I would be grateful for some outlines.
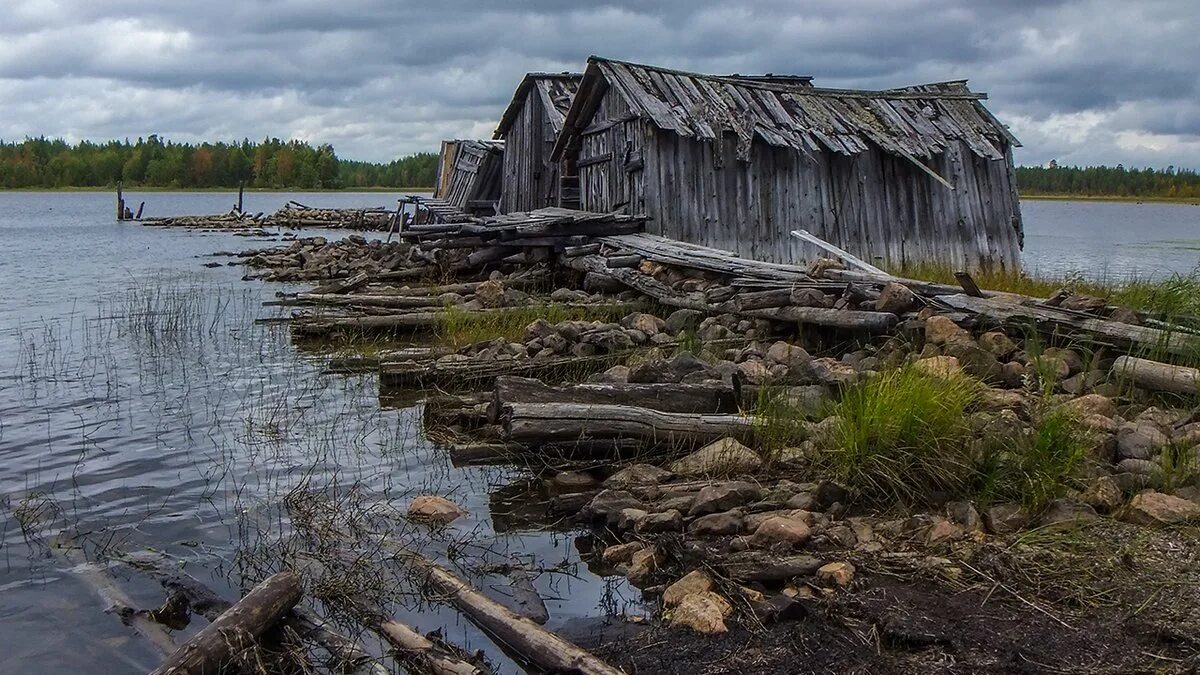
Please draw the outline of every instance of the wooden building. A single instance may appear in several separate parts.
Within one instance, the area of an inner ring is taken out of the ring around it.
[[[582,209],[603,212],[621,209],[650,216],[649,230],[667,237],[733,251],[745,257],[774,262],[797,262],[815,254],[789,232],[800,228],[868,260],[891,266],[937,261],[961,268],[1018,267],[1023,234],[1010,149],[1019,143],[981,104],[986,95],[972,93],[963,82],[948,82],[882,91],[839,90],[814,87],[804,78],[710,76],[591,57],[552,153],[566,181],[577,177]]]
[[[503,185],[499,208],[501,213],[528,211],[548,206],[559,206],[560,184],[557,164],[550,160],[550,154],[560,132],[581,76],[573,73],[529,73],[522,79],[495,132],[494,138],[502,141],[514,151],[505,154],[503,166]],[[577,206],[576,189],[571,185],[567,192],[567,205]]]
[[[467,212],[484,215],[494,215],[500,198],[504,150],[503,142],[492,140],[447,140],[442,142],[437,171],[437,181],[434,192],[434,198]]]

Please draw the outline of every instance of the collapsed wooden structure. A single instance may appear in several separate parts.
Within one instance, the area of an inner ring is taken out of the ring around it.
[[[503,141],[475,140],[447,140],[442,143],[436,179],[434,198],[467,212],[485,215],[496,213],[502,185],[501,181],[504,152]]]
[[[769,78],[710,76],[592,57],[553,151],[565,181],[578,179],[581,209],[596,211],[624,210],[647,215],[652,232],[683,241],[730,250],[749,258],[786,263],[805,257],[805,248],[787,233],[800,227],[861,257],[895,266],[921,262],[941,262],[961,268],[1018,267],[1022,228],[1010,152],[1019,142],[981,105],[985,95],[973,93],[960,81],[878,91],[826,89]]]

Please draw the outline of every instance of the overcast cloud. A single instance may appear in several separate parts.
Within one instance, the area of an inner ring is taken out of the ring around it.
[[[415,3],[392,0],[291,0],[179,2],[167,0],[5,0],[0,16],[0,138],[16,141],[30,134],[101,140],[157,133],[175,141],[279,137],[332,143],[342,157],[380,161],[416,151],[435,150],[442,137],[487,137],[524,71],[580,70],[589,54],[708,72],[764,72],[810,74],[823,86],[873,88],[967,77],[973,89],[990,93],[989,107],[1023,141],[1017,161],[1200,167],[1200,7],[1198,0],[1093,0],[1041,2],[1030,0],[813,0],[621,2],[580,3],[545,0]]]

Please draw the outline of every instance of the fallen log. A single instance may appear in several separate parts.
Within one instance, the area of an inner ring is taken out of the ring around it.
[[[361,599],[349,597],[342,599],[356,618],[398,650],[399,657],[418,668],[420,672],[436,675],[485,675],[489,671],[467,660],[446,645],[435,642],[408,625],[400,622],[373,608]]]
[[[204,674],[224,672],[240,653],[253,646],[257,638],[271,627],[299,601],[301,594],[301,581],[294,572],[280,572],[263,581],[206,627],[181,646],[153,671],[152,675]]]
[[[1111,372],[1114,376],[1127,379],[1143,389],[1186,395],[1200,395],[1200,370],[1188,367],[1172,365],[1132,356],[1121,356],[1114,361]]]
[[[167,629],[144,612],[137,611],[132,605],[132,601],[117,585],[114,579],[108,574],[106,569],[94,563],[83,562],[77,564],[73,571],[77,573],[93,587],[106,606],[104,611],[115,613],[127,625],[153,645],[162,655],[169,655],[177,651],[177,645]],[[67,554],[68,559],[78,560],[78,556]]]
[[[366,272],[359,272],[344,279],[339,279],[317,287],[313,289],[312,294],[320,295],[325,294],[345,294],[364,286],[371,280],[371,275]]]
[[[319,616],[305,607],[297,606],[282,618],[282,623],[301,637],[317,644],[333,658],[339,672],[369,672],[375,675],[385,675],[388,671],[356,641],[334,631]],[[125,563],[152,576],[169,592],[182,594],[187,600],[192,611],[212,622],[233,605],[218,594],[200,580],[168,563],[170,559],[162,554],[151,555],[125,555],[120,559]]]
[[[315,293],[301,293],[296,296],[297,304],[353,306],[365,306],[403,309],[426,308],[436,308],[451,304],[441,299],[440,295],[410,296],[399,295],[327,294]]]
[[[572,441],[582,439],[636,439],[645,444],[678,446],[703,444],[729,436],[746,443],[751,442],[756,432],[753,418],[732,414],[696,414],[663,412],[634,406],[567,403],[515,403],[507,406],[504,430],[506,439],[527,444]]]
[[[524,660],[549,672],[578,673],[582,675],[619,675],[623,673],[593,655],[530,620],[511,611],[481,593],[468,583],[447,570],[417,555],[406,554],[401,557],[415,568],[421,578],[456,607],[469,619],[495,640],[497,644],[510,650]]]
[[[741,313],[749,316],[787,322],[818,325],[831,328],[878,333],[889,332],[899,321],[899,317],[892,313],[855,310],[842,310],[827,308],[786,306],[769,309],[748,310]]]
[[[499,376],[496,380],[487,414],[488,423],[497,424],[503,422],[510,404],[549,403],[603,404],[608,405],[619,404],[669,412],[700,414],[737,413],[739,406],[733,388],[725,385],[713,386],[701,384],[656,384],[590,383],[562,386],[547,385],[536,379],[511,376]]]

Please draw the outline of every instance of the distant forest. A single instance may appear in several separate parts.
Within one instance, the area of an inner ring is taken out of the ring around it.
[[[437,163],[436,153],[418,153],[384,164],[339,160],[331,144],[312,146],[304,142],[269,139],[258,142],[185,144],[169,142],[152,135],[144,139],[95,143],[85,141],[72,145],[64,141],[39,138],[10,143],[0,142],[0,188],[110,187],[121,181],[128,187],[197,188],[232,188],[245,181],[248,186],[259,188],[329,189],[371,187],[432,187]]]
[[[431,187],[435,181],[437,153],[418,153],[383,164],[340,159],[331,145],[269,139],[257,142],[187,144],[164,141],[154,134],[136,141],[82,142],[73,145],[61,140],[35,138],[17,142],[0,142],[0,188],[113,187],[119,180],[129,187],[192,188],[233,188],[244,180],[249,187],[310,189]],[[1050,167],[1017,167],[1016,174],[1020,194],[1145,198],[1200,198],[1200,174],[1190,169],[1128,169],[1124,167],[1061,167],[1052,162]]]
[[[1200,198],[1200,174],[1192,170],[1169,167],[1165,169],[1128,169],[1122,166],[1070,167],[1057,166],[1053,164],[1049,167],[1017,167],[1016,175],[1019,192],[1023,195],[1061,195],[1107,197],[1178,198]]]

